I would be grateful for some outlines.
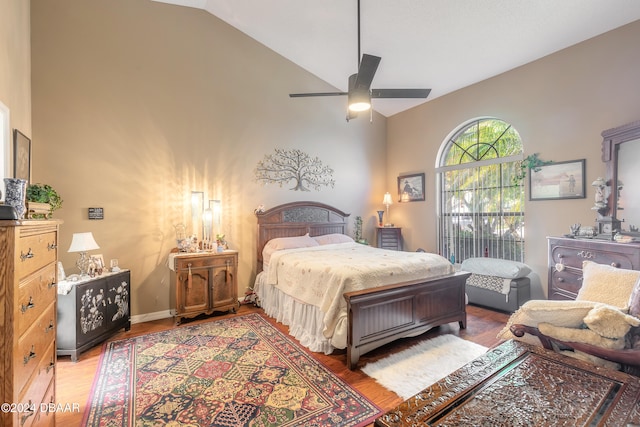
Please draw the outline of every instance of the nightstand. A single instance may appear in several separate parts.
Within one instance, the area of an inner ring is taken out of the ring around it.
[[[169,258],[169,266],[171,270],[171,282],[172,288],[170,296],[171,307],[174,311],[176,325],[180,324],[182,319],[187,317],[191,318],[201,314],[211,314],[216,311],[235,311],[239,306],[237,295],[237,278],[238,252],[233,250],[226,250],[222,252],[183,253],[170,253]]]
[[[377,247],[382,249],[386,249],[402,251],[403,246],[401,230],[401,227],[377,227]]]

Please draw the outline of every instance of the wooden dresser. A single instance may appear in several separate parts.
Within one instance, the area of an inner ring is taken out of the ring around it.
[[[171,306],[175,313],[175,324],[180,324],[182,318],[193,317],[202,314],[210,314],[216,311],[235,311],[239,307],[237,287],[237,276],[238,252],[233,250],[227,250],[223,252],[183,253],[172,253],[169,257],[169,264],[171,271],[171,283],[173,287],[170,296]]]
[[[548,299],[559,300],[570,300],[575,299],[582,284],[582,261],[591,261],[601,264],[606,264],[625,269],[640,270],[640,244],[627,244],[595,239],[579,239],[559,237],[548,237],[548,263],[549,267],[548,288]]]
[[[377,246],[378,248],[394,250],[402,251],[403,247],[402,235],[400,227],[377,227]]]
[[[0,371],[2,375],[2,387],[0,391],[0,403],[6,404],[0,414],[0,426],[55,426],[54,413],[39,410],[55,400],[56,324],[56,299],[58,230],[59,222],[54,220],[24,220],[20,221],[0,221],[0,328],[5,342],[0,351]]]

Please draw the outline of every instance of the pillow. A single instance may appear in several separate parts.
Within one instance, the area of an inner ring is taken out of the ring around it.
[[[635,284],[640,276],[640,271],[629,270],[614,267],[604,264],[600,264],[590,261],[583,261],[583,278],[582,285],[575,300],[585,300],[599,302],[611,305],[624,310],[628,309],[629,300]]]
[[[346,235],[338,233],[330,234],[312,237],[318,244],[322,245],[339,243],[343,243],[354,242],[352,238]]]
[[[628,305],[629,309],[629,314],[636,317],[640,318],[640,275],[634,286],[634,288],[629,299]]]
[[[537,339],[533,342],[517,337],[510,331],[510,327],[515,324],[521,324],[529,326],[536,327],[541,323],[548,323],[558,326],[564,327],[577,328],[581,326],[584,318],[597,303],[589,301],[544,300],[529,300],[524,304],[511,316],[503,330],[498,334],[497,338],[506,340],[513,339],[529,342],[535,345],[540,345]]]
[[[640,326],[640,319],[633,316],[629,315],[614,307],[609,306],[605,304],[597,304],[584,318],[585,325],[592,331],[605,338],[614,339],[623,339],[632,326],[635,327]]]
[[[509,279],[518,279],[526,276],[531,272],[531,268],[526,264],[515,261],[491,258],[468,258],[463,261],[461,265],[462,270],[477,274],[489,276],[494,276]]]
[[[292,249],[316,246],[319,246],[318,242],[312,238],[307,234],[303,236],[291,237],[277,238],[269,240],[263,249],[262,253],[263,257],[263,265],[268,265],[272,254],[277,251],[287,249]]]

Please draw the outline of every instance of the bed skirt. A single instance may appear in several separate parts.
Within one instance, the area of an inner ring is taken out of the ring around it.
[[[317,307],[302,303],[290,296],[283,293],[274,286],[262,283],[262,280],[266,279],[266,275],[262,271],[256,279],[254,290],[258,298],[259,304],[268,316],[289,327],[289,334],[295,338],[305,347],[314,352],[321,352],[325,354],[331,354],[335,348],[330,339],[325,338],[323,334],[324,326],[324,314]],[[346,344],[346,326],[344,332],[344,340]]]

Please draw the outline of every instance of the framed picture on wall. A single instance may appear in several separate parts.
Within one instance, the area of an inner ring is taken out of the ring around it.
[[[398,176],[398,194],[399,202],[404,202],[425,201],[425,173],[417,173],[419,174],[404,175]]]
[[[536,170],[531,169],[529,175],[529,183],[530,195],[529,200],[544,200],[563,199],[586,198],[585,175],[585,159],[571,161],[556,162],[540,167]]]
[[[18,130],[14,128],[14,177],[30,181],[31,151],[31,140]]]

